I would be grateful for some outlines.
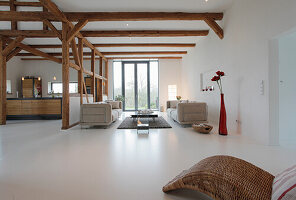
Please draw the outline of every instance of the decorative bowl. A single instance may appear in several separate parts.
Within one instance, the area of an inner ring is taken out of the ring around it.
[[[211,132],[213,128],[213,126],[206,124],[193,124],[192,126],[194,130],[200,133],[207,134]]]

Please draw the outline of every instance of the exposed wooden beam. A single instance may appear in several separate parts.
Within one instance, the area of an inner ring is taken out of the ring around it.
[[[7,57],[6,59],[7,61],[7,62],[19,53],[22,49],[18,47],[17,47],[12,51],[11,52]]]
[[[62,59],[58,58],[55,57],[49,54],[43,52],[39,50],[33,48],[27,45],[20,43],[19,42],[18,47],[19,47],[26,51],[27,51],[36,56],[38,56],[43,57],[58,63],[62,63]]]
[[[62,74],[63,90],[62,113],[62,129],[68,129],[70,124],[69,123],[69,102],[70,104],[69,97],[69,52],[69,42],[67,42],[67,38],[66,37],[68,33],[68,26],[65,21],[64,23],[63,21],[62,26],[63,27],[62,36],[63,40],[62,41],[63,48],[62,49]]]
[[[224,37],[224,33],[223,29],[219,26],[215,20],[209,17],[205,17],[204,21],[211,27],[214,32],[218,35],[220,39],[223,39]]]
[[[76,39],[72,39],[71,43],[71,47],[72,49],[73,55],[75,62],[75,64],[81,67],[80,59],[79,56],[76,43],[75,40]]]
[[[60,32],[61,31],[58,31],[54,25],[49,21],[46,19],[42,21],[44,22],[43,23],[51,29],[56,35],[60,40],[62,40],[62,36]],[[43,30],[46,31],[48,30]]]
[[[84,69],[83,72],[84,73],[90,76],[93,76],[93,73],[90,71]]]
[[[67,24],[72,30],[74,27],[74,26],[67,18],[64,13],[60,10],[59,9],[55,3],[54,3],[50,0],[39,0],[41,4],[45,7],[50,11],[56,15],[59,19],[60,20],[67,23]],[[76,34],[79,38],[83,38],[83,42],[90,48],[94,50],[96,54],[102,57],[106,60],[106,58],[101,54],[99,50],[97,50],[85,37],[84,39],[82,35],[80,32]]]
[[[41,21],[41,22],[45,19],[47,19],[51,21],[60,21],[58,17],[48,12],[38,11],[30,12],[32,11],[0,11],[0,21],[9,21],[13,20],[18,21]]]
[[[0,6],[10,6],[10,5],[9,1],[0,1]]]
[[[109,90],[108,92],[109,86],[109,77],[108,79],[109,73],[109,67],[108,63],[109,65],[108,61],[105,61],[105,76],[107,79],[105,82],[105,93],[108,97],[109,93]]]
[[[80,63],[80,67],[81,69],[82,70],[78,71],[78,90],[80,94],[80,104],[83,104],[83,77],[84,79],[83,74],[83,58],[84,60],[83,55],[83,42],[81,38],[78,38],[78,55]]]
[[[188,21],[197,20],[204,20],[206,16],[216,20],[223,20],[223,13],[193,13],[171,12],[64,12],[63,14],[55,12],[58,16],[49,15],[44,12],[36,12],[20,11],[16,12],[2,11],[1,10],[0,15],[4,14],[5,15],[0,17],[0,21],[11,21],[8,18],[20,21],[40,21],[40,19],[48,19],[52,21],[60,21],[61,18],[63,22],[64,21],[78,21],[84,19],[91,21],[158,21],[181,20],[190,20]],[[47,8],[52,11],[58,10],[57,6],[54,3],[41,0],[41,4]],[[25,2],[21,3],[25,6]],[[21,4],[19,1],[18,4]]]
[[[58,17],[59,21],[61,20],[67,24],[69,27],[69,22],[67,18],[61,10],[60,12],[60,10],[55,3],[54,3],[50,0],[39,0],[41,4],[55,15]],[[70,28],[72,28],[71,25]]]
[[[103,55],[161,55],[178,54],[187,54],[187,51],[143,51],[139,52],[135,51],[133,52],[102,52]],[[34,56],[34,54],[30,53],[20,53],[16,55],[19,56]],[[55,56],[62,56],[62,53],[47,53],[48,55]],[[91,56],[91,52],[84,52],[84,56]],[[73,53],[70,53],[70,56],[73,56]]]
[[[197,45],[194,43],[111,43],[107,43],[105,44],[93,44],[94,47],[194,47]],[[36,48],[62,48],[62,45],[56,44],[51,45],[47,44],[41,44],[39,45],[30,45],[31,47]]]
[[[6,92],[7,88],[6,81],[7,78],[6,77],[6,58],[3,54],[3,37],[0,37],[0,125],[5,125],[6,123]]]
[[[67,36],[67,40],[68,42],[72,40],[75,36],[88,22],[88,20],[82,20],[78,22],[74,27],[68,34]]]
[[[103,100],[103,80],[101,79],[99,80],[98,89],[98,102],[102,102]],[[102,76],[103,76],[103,60],[104,59],[100,58],[99,65],[99,75]]]
[[[81,33],[83,37],[177,37],[198,36],[207,36],[209,32],[208,30],[178,30],[174,31],[172,30],[168,31],[158,30],[144,30],[146,31],[141,30],[138,30],[134,31],[83,31],[79,32]],[[48,38],[57,37],[55,32],[51,31],[37,30],[18,30],[14,31],[8,30],[0,30],[0,35],[2,35],[10,37],[14,37],[22,35],[26,37],[37,38]],[[85,42],[85,44],[91,48],[96,48],[93,46],[89,46],[90,42]]]
[[[71,62],[69,62],[69,66],[74,69],[78,71],[80,71],[81,67],[80,69],[80,65],[79,67],[78,65]]]
[[[15,6],[19,6],[34,7],[42,7],[41,3],[39,2],[26,2],[16,1],[14,2]]]
[[[84,69],[83,73],[89,75],[89,76],[93,76],[94,74],[90,71]],[[95,73],[95,77],[99,79],[106,80],[108,79],[100,75],[96,74]]]
[[[16,7],[14,3],[15,3],[15,0],[9,0],[10,6],[10,11],[16,11]],[[17,30],[17,21],[15,20],[11,20],[11,30]]]
[[[83,80],[83,86],[86,98],[87,102],[88,104],[89,102],[88,93],[87,92],[86,85],[84,79]]]
[[[84,44],[91,49],[95,51],[95,55],[96,54],[101,57],[105,60],[107,60],[103,54],[98,50],[97,51],[96,47],[93,46],[92,43],[91,43],[86,39],[84,37],[83,42]]]
[[[95,88],[96,90],[95,85],[96,85],[95,83],[96,79],[95,76],[92,76],[91,79],[91,92],[93,95],[93,102],[97,101],[96,100],[96,95]],[[95,73],[95,52],[96,51],[92,50],[91,55],[91,71],[94,75]]]
[[[55,32],[47,30],[13,30],[15,31],[9,30],[0,30],[0,35],[11,37],[23,36],[31,38],[53,38],[57,37],[57,34]]]
[[[49,27],[48,26],[44,21],[43,23],[43,30],[48,30]],[[43,8],[43,12],[48,12],[48,9],[44,7]]]
[[[207,36],[209,32],[208,30],[171,30],[167,31],[161,30],[134,30],[130,31],[81,31],[82,35],[85,37],[177,37],[196,36]]]
[[[108,60],[123,59],[121,60],[126,59],[182,59],[182,57],[108,57],[107,56]]]
[[[12,50],[17,47],[18,44],[23,41],[25,37],[23,36],[18,36],[15,40],[11,41],[8,45],[3,51],[3,55],[6,56],[10,53],[11,53]]]

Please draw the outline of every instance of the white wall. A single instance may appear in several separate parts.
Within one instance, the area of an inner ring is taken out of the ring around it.
[[[280,61],[279,74],[280,83],[279,92],[279,117],[280,143],[284,144],[287,143],[292,143],[296,144],[296,132],[295,128],[296,118],[296,86],[296,81],[295,77],[296,73],[296,32],[285,36],[279,39],[279,63]]]
[[[219,95],[217,90],[209,95],[200,92],[200,73],[210,70],[222,70],[226,72],[227,76],[224,80],[224,90],[228,121],[228,126],[230,133],[242,133],[258,140],[264,143],[268,143],[269,139],[269,90],[268,86],[269,62],[269,41],[280,34],[291,29],[296,26],[296,20],[288,20],[296,18],[296,0],[290,0],[281,1],[275,0],[236,0],[231,8],[225,12],[224,23],[225,38],[221,40],[211,31],[209,36],[202,40],[197,45],[183,60],[182,74],[183,96],[191,99],[195,99],[208,102],[209,108],[209,120],[215,123],[218,123],[219,113],[219,106],[220,102]],[[259,90],[261,80],[265,82],[265,94],[261,96]],[[239,123],[235,122],[239,119]]]
[[[167,59],[160,59],[159,62],[159,98],[160,106],[164,106],[165,109],[166,107],[166,102],[168,99],[168,85],[177,85],[177,95],[183,96],[182,95],[182,89],[181,74],[182,60],[178,59],[171,59],[173,60]]]
[[[73,94],[75,95],[70,95],[69,104],[69,124],[72,125],[80,121],[80,97],[81,96]],[[89,95],[88,97],[89,99],[89,103],[93,103],[93,95]],[[83,98],[83,103],[87,103],[87,98],[86,100],[85,94]]]
[[[11,82],[11,84],[12,94],[7,94],[7,98],[16,98],[16,92],[18,91],[20,96],[21,86],[21,77],[20,72],[22,71],[23,63],[20,58],[16,57],[13,57],[7,64],[7,80],[10,80]]]

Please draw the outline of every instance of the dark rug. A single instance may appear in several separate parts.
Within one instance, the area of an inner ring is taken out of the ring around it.
[[[144,124],[149,122],[149,128],[152,129],[172,128],[168,122],[162,117],[159,117],[155,118],[155,122],[151,117],[150,119],[146,118],[141,118],[140,121]],[[133,118],[128,117],[126,118],[125,118],[118,128],[119,129],[137,129],[137,119],[133,119]]]

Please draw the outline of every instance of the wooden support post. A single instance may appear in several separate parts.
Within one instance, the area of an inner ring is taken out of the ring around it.
[[[43,30],[49,30],[49,28],[47,24],[43,22]],[[48,12],[48,9],[44,7],[43,8],[43,12]]]
[[[105,77],[107,80],[105,82],[105,93],[108,97],[109,96],[108,92],[109,86],[108,82],[109,80],[109,76],[108,78],[109,74],[109,70],[108,61],[109,60],[105,61]]]
[[[9,1],[10,7],[10,11],[16,11],[15,0],[11,0]],[[11,22],[11,30],[17,30],[17,21],[13,20]]]
[[[98,91],[98,102],[104,101],[103,100],[103,80],[101,79],[99,80]],[[102,76],[103,76],[103,61],[102,57],[100,57],[99,70],[99,75]]]
[[[3,54],[3,45],[4,43],[2,37],[0,37],[0,125],[5,125],[6,123],[6,87],[6,58]]]
[[[95,84],[96,86],[95,82],[96,78],[95,77],[93,74],[91,81],[91,92],[93,95],[93,102],[97,101],[96,100],[96,95]],[[94,74],[95,74],[95,52],[96,51],[92,50],[91,55],[91,72]]]
[[[87,102],[88,104],[89,102],[89,100],[87,91],[84,79],[83,80],[83,85],[84,89]]]
[[[80,61],[80,71],[78,71],[78,90],[80,94],[80,104],[83,104],[83,42],[81,38],[78,38],[78,54]]]
[[[62,27],[62,39],[63,37],[62,44],[62,72],[63,90],[63,94],[62,113],[62,129],[67,129],[70,127],[69,120],[69,42],[67,42],[67,39],[68,27],[67,23],[63,22]]]

